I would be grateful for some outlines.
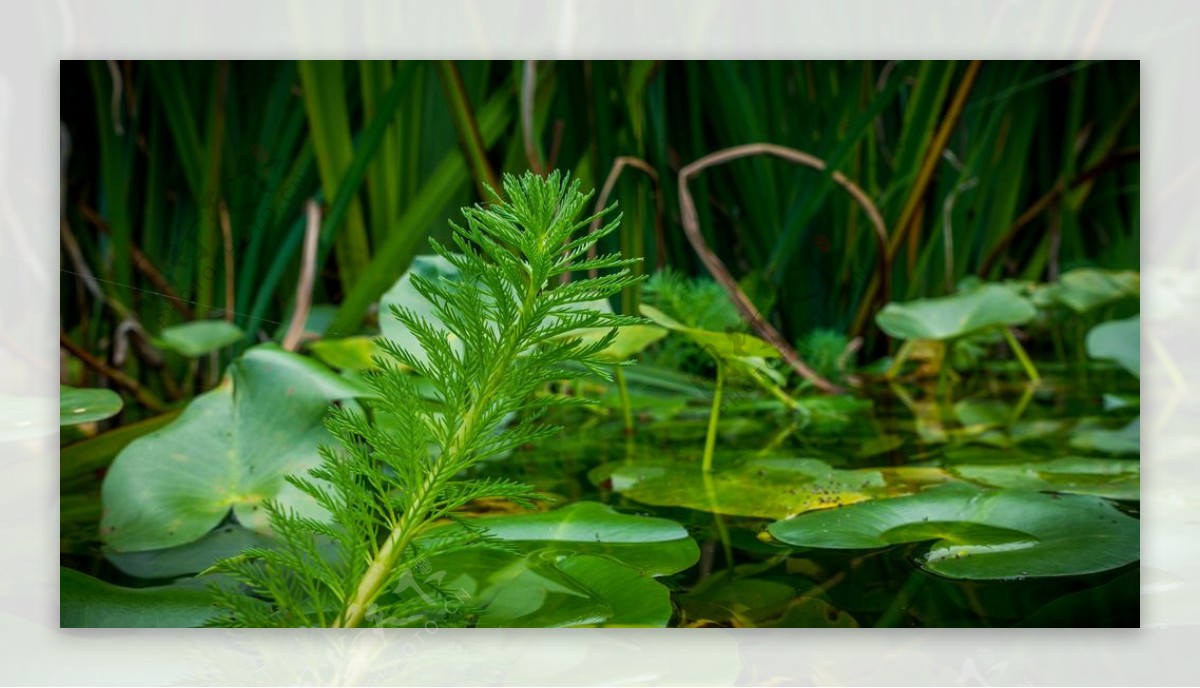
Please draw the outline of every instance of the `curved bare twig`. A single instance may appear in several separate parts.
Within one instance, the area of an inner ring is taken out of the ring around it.
[[[656,170],[649,164],[640,158],[629,156],[619,156],[614,161],[613,165],[599,194],[593,212],[596,216],[589,227],[589,234],[595,232],[599,227],[602,218],[598,215],[604,208],[617,180],[625,167],[632,167],[641,171],[648,175],[654,183],[656,188],[655,199],[656,206],[655,213],[655,237],[661,249],[657,252],[658,260],[657,268],[661,269],[663,265],[663,253],[662,249],[665,245],[665,236],[663,228],[663,199]],[[594,245],[589,248],[588,258],[593,260],[596,256],[596,249]],[[596,278],[596,270],[590,270],[589,277]]]
[[[321,220],[321,210],[319,204],[311,200],[306,203],[307,223],[300,274],[297,283],[296,301],[293,310],[293,316],[282,342],[282,348],[293,352],[300,345],[304,332],[304,328],[310,311],[313,284],[315,277],[315,267]]]
[[[769,155],[822,171],[827,168],[824,161],[807,153],[775,144],[758,143],[743,145],[721,150],[702,157],[681,169],[678,175],[681,217],[685,234],[712,277],[723,286],[740,312],[759,336],[776,348],[788,364],[800,375],[825,392],[837,393],[842,390],[808,367],[795,350],[761,314],[739,286],[724,264],[705,242],[700,230],[694,202],[688,188],[688,181],[704,169],[740,158],[758,155]],[[859,203],[874,227],[880,248],[881,266],[886,258],[888,235],[883,219],[865,192],[840,172],[834,171],[830,177],[842,187]]]

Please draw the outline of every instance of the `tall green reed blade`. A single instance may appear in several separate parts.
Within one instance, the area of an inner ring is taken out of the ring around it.
[[[615,219],[596,232],[573,236],[591,224],[584,214],[590,196],[556,172],[544,178],[529,173],[522,177],[504,176],[504,202],[464,209],[465,225],[453,225],[456,253],[435,242],[434,249],[459,270],[462,279],[435,281],[413,276],[414,287],[432,304],[434,321],[398,306],[391,312],[418,340],[420,352],[382,339],[378,371],[368,376],[376,396],[368,404],[392,423],[372,423],[364,414],[339,407],[332,411],[327,425],[342,446],[323,449],[324,463],[306,476],[288,476],[289,483],[311,496],[331,514],[330,523],[300,516],[269,503],[267,509],[280,546],[269,549],[250,549],[213,567],[247,587],[213,587],[221,612],[212,625],[249,627],[310,626],[352,627],[455,622],[439,615],[446,605],[385,594],[425,557],[489,544],[478,529],[461,520],[459,530],[430,542],[420,536],[476,498],[504,498],[528,507],[540,497],[530,486],[503,479],[465,479],[461,474],[484,458],[553,434],[558,429],[536,422],[552,406],[581,403],[577,397],[533,396],[548,381],[579,376],[581,370],[607,377],[604,353],[617,331],[592,342],[568,336],[582,327],[618,327],[638,319],[588,309],[585,303],[612,295],[638,279],[628,270],[636,260],[613,255],[581,260],[596,241],[619,226]],[[430,383],[438,402],[431,405],[403,365]],[[331,557],[320,549],[322,540],[331,540],[338,552]],[[607,270],[603,277],[585,278],[587,269]],[[506,415],[521,412],[519,421],[505,428]],[[561,274],[581,272],[572,282],[562,283]]]
[[[130,260],[132,253],[132,223],[130,199],[135,134],[122,100],[118,100],[115,114],[112,96],[119,86],[110,75],[108,66],[103,61],[92,61],[88,64],[94,97],[100,146],[101,202],[99,210],[105,217],[112,236],[111,250],[105,261],[112,269],[112,281],[125,285],[132,285],[132,271]]]
[[[416,197],[405,208],[402,215],[393,221],[391,230],[383,245],[376,248],[372,261],[344,298],[329,328],[332,333],[348,334],[356,331],[371,302],[377,299],[405,270],[438,214],[466,185],[472,178],[460,150],[450,150],[421,187]],[[484,145],[492,145],[506,128],[513,115],[510,108],[511,94],[502,89],[478,111],[478,123]]]
[[[299,70],[309,122],[310,132],[316,154],[323,189],[327,198],[334,198],[354,156],[347,102],[343,63],[339,61],[300,61]],[[336,235],[336,258],[341,279],[347,287],[352,287],[370,261],[370,250],[360,202],[356,197],[351,202],[345,224]]]

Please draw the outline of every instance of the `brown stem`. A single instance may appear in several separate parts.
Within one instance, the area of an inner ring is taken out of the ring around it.
[[[1001,238],[990,250],[982,262],[977,274],[982,277],[989,275],[996,262],[1021,231],[1040,215],[1060,201],[1067,192],[1094,179],[1105,172],[1131,160],[1139,160],[1141,150],[1135,147],[1118,151],[1077,175],[1069,184],[1064,184],[1061,180],[1018,217]]]
[[[951,134],[956,127],[981,66],[981,61],[971,61],[940,125],[929,145],[916,179],[896,224],[894,234],[890,237],[885,259],[879,272],[871,278],[861,301],[851,328],[852,336],[860,335],[878,294],[883,299],[890,298],[890,291],[887,284],[893,262],[904,240],[917,230],[920,223],[915,221],[923,198]]]
[[[663,199],[656,170],[642,159],[631,156],[620,156],[615,159],[595,204],[594,214],[598,214],[603,210],[622,171],[627,167],[632,167],[641,171],[648,175],[654,183],[656,204],[655,217],[655,237],[659,245],[657,269],[663,269],[663,253],[662,249],[665,245],[665,236],[663,226],[663,218],[664,214]],[[589,234],[594,233],[599,227],[602,218],[598,216],[593,220],[589,229]],[[596,256],[596,248],[594,244],[588,250],[588,258],[593,260]],[[597,277],[597,271],[593,268],[589,273],[589,277],[593,278]]]
[[[727,292],[739,311],[759,336],[772,345],[796,372],[822,390],[837,394],[841,389],[811,369],[791,346],[761,314],[741,289],[724,264],[705,242],[700,230],[694,202],[688,188],[688,180],[706,168],[737,159],[757,155],[769,155],[822,171],[827,167],[823,160],[804,152],[773,144],[759,143],[732,147],[705,156],[681,169],[679,175],[679,186],[681,221],[689,241],[711,275]],[[882,258],[886,250],[888,234],[882,217],[865,192],[840,172],[834,170],[830,177],[842,187],[858,202],[874,227]]]
[[[156,289],[168,297],[168,301],[176,311],[189,320],[194,319],[193,313],[185,300],[181,298],[166,279],[136,245],[132,245],[132,256],[135,267],[141,272],[154,284]],[[78,206],[82,216],[90,223],[102,232],[108,234],[110,230],[105,220],[93,209],[85,203],[80,202]]]
[[[235,300],[234,265],[232,230],[227,206],[223,198],[219,204],[219,217],[224,247],[225,292],[225,306],[224,319],[231,324],[234,318]]]
[[[60,329],[60,346],[80,359],[85,365],[108,378],[115,384],[132,393],[138,401],[152,410],[160,412],[165,410],[165,405],[156,395],[145,389],[134,379],[111,367],[72,341]]]
[[[315,273],[316,254],[320,231],[321,217],[319,204],[310,200],[306,205],[307,223],[300,275],[298,279],[295,305],[293,311],[293,316],[281,345],[286,350],[293,351],[298,347],[304,331],[304,327],[310,310],[312,289]]]

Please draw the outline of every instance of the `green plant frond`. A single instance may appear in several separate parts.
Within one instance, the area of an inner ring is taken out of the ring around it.
[[[641,318],[619,315],[592,305],[639,282],[633,271],[637,261],[612,253],[574,263],[617,226],[619,216],[595,232],[574,237],[597,217],[578,220],[590,196],[562,174],[552,173],[546,177],[505,175],[495,204],[463,209],[464,222],[451,224],[454,253],[438,242],[430,243],[459,273],[456,278],[411,275],[411,284],[428,308],[393,305],[388,311],[412,336],[415,346],[380,338],[376,369],[364,374],[374,394],[361,400],[367,412],[349,406],[332,409],[325,424],[341,447],[321,450],[322,464],[304,476],[291,476],[287,480],[328,513],[327,520],[266,505],[279,547],[246,551],[215,566],[243,586],[241,593],[221,592],[217,600],[224,610],[213,625],[404,625],[449,615],[425,598],[393,592],[419,558],[479,546],[504,547],[471,521],[455,517],[455,511],[478,499],[499,497],[529,509],[544,498],[527,485],[505,479],[465,480],[458,477],[480,461],[547,437],[559,429],[539,421],[549,407],[584,403],[579,399],[537,393],[549,382],[590,373],[606,378],[613,362],[603,356],[621,326],[646,322]],[[439,529],[435,539],[423,536],[436,522],[450,517],[459,526]],[[606,273],[592,279],[578,274],[591,269]],[[562,284],[559,275],[576,273],[575,279]],[[416,385],[422,377],[433,393]]]

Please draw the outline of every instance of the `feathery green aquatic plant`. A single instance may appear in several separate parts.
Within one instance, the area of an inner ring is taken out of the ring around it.
[[[613,362],[602,355],[620,326],[638,319],[590,309],[583,304],[617,293],[638,280],[628,268],[636,261],[614,254],[587,259],[588,249],[618,226],[619,216],[596,232],[573,237],[595,218],[579,216],[590,195],[578,192],[579,184],[555,173],[543,178],[531,174],[503,178],[503,199],[488,207],[464,208],[465,225],[451,223],[458,254],[431,240],[435,250],[459,271],[458,279],[412,277],[414,286],[431,304],[428,316],[397,306],[391,312],[415,338],[419,351],[382,338],[378,369],[367,375],[376,397],[367,403],[374,418],[346,407],[332,409],[327,425],[342,446],[323,448],[323,464],[306,476],[289,476],[287,480],[319,502],[331,515],[329,522],[304,518],[272,504],[267,506],[278,547],[250,549],[213,567],[243,584],[215,590],[222,613],[211,623],[226,626],[385,626],[433,613],[427,600],[389,593],[424,558],[470,547],[491,545],[481,529],[462,519],[452,533],[421,539],[430,528],[476,498],[502,498],[528,506],[540,497],[527,485],[503,479],[469,480],[463,473],[484,458],[548,436],[559,429],[537,421],[549,407],[580,400],[533,393],[548,382],[578,376],[581,369],[605,377]],[[613,327],[605,337],[584,339],[565,335],[581,328]],[[606,274],[563,282],[562,276],[594,269]],[[417,389],[418,375],[434,390]],[[519,419],[505,425],[512,413]]]

